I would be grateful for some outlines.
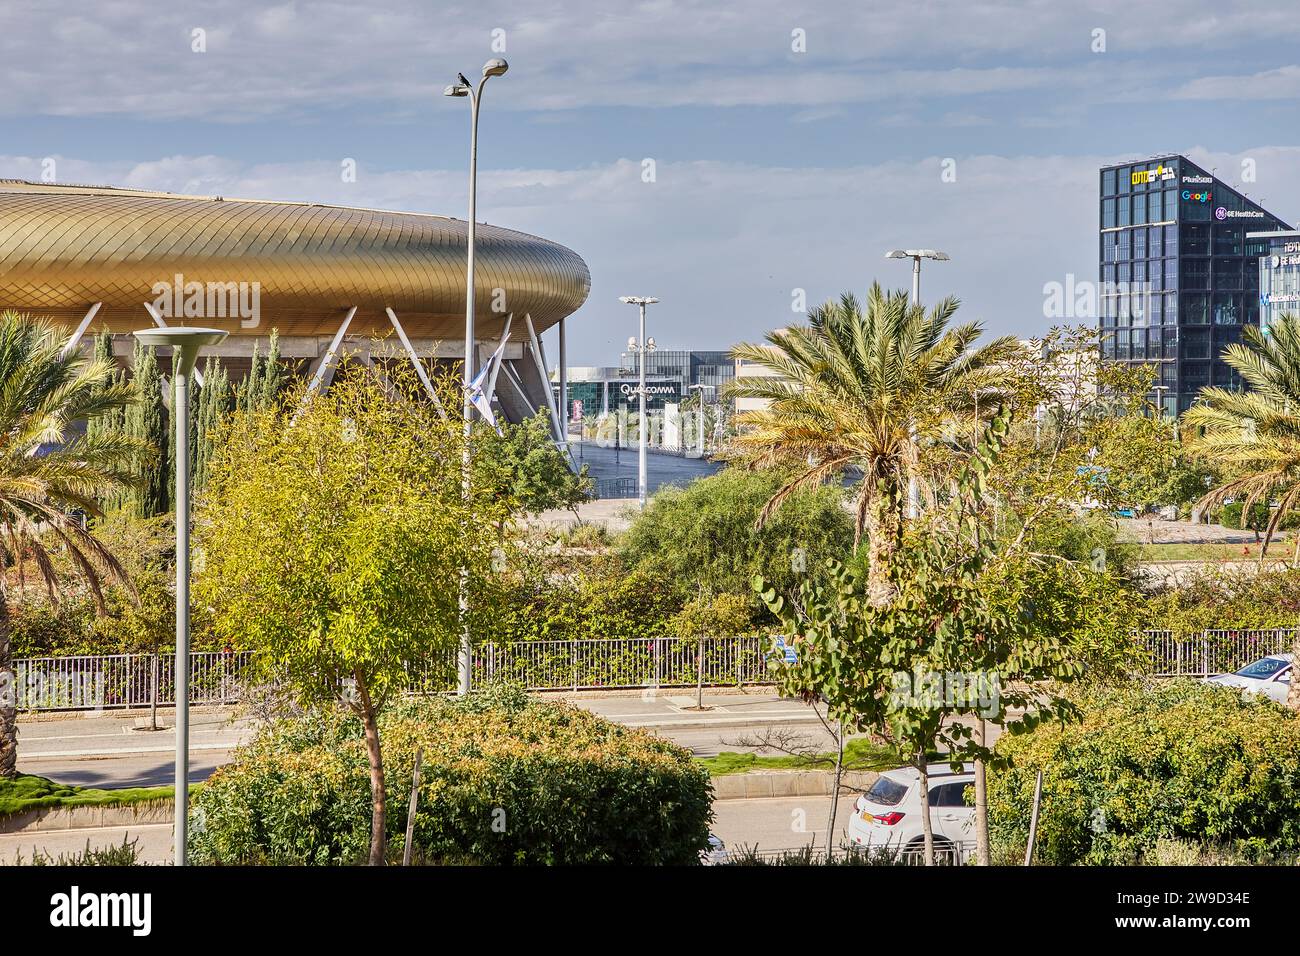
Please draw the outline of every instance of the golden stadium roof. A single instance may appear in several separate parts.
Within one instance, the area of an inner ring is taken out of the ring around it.
[[[161,285],[200,284],[257,283],[261,315],[258,327],[241,327],[239,319],[175,318],[169,324],[212,324],[238,334],[266,334],[273,326],[285,335],[325,335],[333,333],[347,309],[356,306],[353,333],[391,329],[385,308],[393,308],[410,335],[451,340],[464,338],[466,222],[441,216],[317,204],[191,196],[107,187],[58,185],[0,179],[0,305],[75,324],[95,302],[103,302],[95,327],[130,332],[147,319],[143,303],[156,301]],[[531,315],[538,332],[579,308],[588,296],[591,275],[579,255],[561,245],[516,231],[480,223],[476,231],[476,307],[483,339],[499,333],[505,315],[494,314],[494,290],[504,290],[503,311]],[[523,322],[513,325],[511,338],[528,336]]]

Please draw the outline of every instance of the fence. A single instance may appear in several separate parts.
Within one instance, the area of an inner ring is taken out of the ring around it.
[[[593,488],[593,495],[595,499],[613,499],[634,498],[638,496],[638,490],[637,479],[630,477],[617,477],[613,478],[598,479]]]
[[[474,648],[471,662],[474,687],[506,679],[536,691],[664,688],[693,686],[697,680],[697,641],[678,638],[639,638],[635,639],[587,639],[483,644]],[[19,710],[91,710],[173,705],[175,700],[174,654],[123,654],[119,655],[16,659],[14,688]],[[1260,657],[1290,651],[1296,629],[1208,630],[1189,638],[1162,631],[1143,632],[1150,663],[1146,672],[1153,676],[1201,676],[1234,671]],[[703,683],[713,686],[763,683],[768,679],[765,655],[766,637],[704,638]],[[191,656],[191,702],[198,704],[228,704],[238,702],[252,653],[195,652]],[[409,689],[415,693],[447,693],[456,687],[455,653],[451,650],[426,663],[412,678]]]
[[[1151,660],[1151,673],[1155,676],[1204,676],[1235,671],[1261,657],[1289,652],[1295,639],[1296,628],[1252,630],[1211,629],[1192,636],[1180,636],[1168,631],[1149,631],[1144,634]]]

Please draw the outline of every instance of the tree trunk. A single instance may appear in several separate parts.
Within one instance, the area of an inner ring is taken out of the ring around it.
[[[896,592],[892,576],[893,559],[900,544],[902,527],[901,502],[896,484],[881,479],[877,484],[874,499],[868,501],[865,487],[859,502],[859,512],[864,524],[868,545],[868,600],[873,607],[880,608],[890,604]]]
[[[976,864],[982,866],[991,866],[987,793],[986,765],[982,758],[975,761],[975,778],[974,782],[975,798],[976,850]],[[979,717],[976,727],[976,742],[982,747],[986,745],[986,721]]]
[[[381,745],[375,709],[364,682],[360,675],[354,672],[360,704],[360,712],[363,722],[369,767],[372,796],[372,825],[368,864],[372,866],[381,866],[385,865],[386,845],[385,833],[386,825],[386,807]]]
[[[922,751],[917,767],[920,775],[922,819],[924,842],[924,865],[928,867],[935,865],[934,839],[930,807],[928,779],[928,767],[925,760],[925,755]]]
[[[840,721],[838,725],[837,740],[837,749],[834,769],[832,795],[827,831],[827,862],[833,861],[835,844],[834,843],[835,829],[843,770],[844,741],[845,731],[844,722]]]
[[[7,599],[0,595],[0,779],[16,776],[17,746],[17,689],[12,660],[11,623]]]
[[[697,702],[696,709],[700,711],[704,710],[702,701],[703,691],[704,663],[704,637],[697,638]]]

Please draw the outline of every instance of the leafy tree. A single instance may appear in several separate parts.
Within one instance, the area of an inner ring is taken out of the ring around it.
[[[1243,342],[1226,347],[1222,359],[1240,374],[1249,390],[1240,392],[1214,387],[1201,390],[1200,401],[1184,413],[1184,428],[1192,432],[1188,445],[1197,453],[1217,463],[1228,478],[1198,501],[1197,508],[1216,507],[1231,499],[1242,499],[1244,512],[1249,516],[1257,503],[1278,505],[1263,533],[1262,550],[1268,546],[1284,516],[1300,505],[1300,317],[1285,314],[1269,327],[1267,334],[1250,325],[1243,330]],[[1300,681],[1292,681],[1287,705],[1300,711]],[[1293,651],[1300,661],[1300,630]],[[1297,535],[1296,561],[1300,564],[1300,535]]]
[[[737,416],[739,431],[734,444],[752,462],[796,464],[799,469],[768,503],[760,517],[765,521],[793,491],[837,480],[849,469],[862,473],[855,504],[855,551],[864,533],[868,542],[872,604],[883,607],[895,593],[890,563],[902,540],[908,479],[927,480],[918,465],[922,441],[938,439],[954,420],[975,421],[975,404],[981,393],[999,395],[1007,382],[1003,364],[1021,348],[1013,338],[1002,337],[977,350],[974,345],[982,330],[978,322],[948,328],[959,303],[947,298],[927,313],[922,306],[910,304],[906,292],[887,292],[873,283],[864,309],[852,293],[811,310],[808,324],[768,333],[765,344],[742,344],[733,349],[735,357],[770,368],[777,376],[737,378],[728,388],[729,397],[764,400],[768,407]],[[989,413],[997,400],[985,399]]]
[[[403,692],[416,672],[433,666],[458,644],[461,627],[458,599],[463,572],[472,591],[487,577],[500,506],[483,493],[463,498],[461,467],[464,445],[459,420],[439,416],[430,404],[415,400],[419,384],[399,371],[382,383],[368,371],[338,379],[327,394],[305,397],[291,415],[284,409],[262,409],[237,415],[218,440],[220,452],[210,466],[208,487],[196,520],[202,564],[197,591],[198,602],[212,606],[218,633],[256,651],[259,665],[306,706],[327,705],[341,699],[363,723],[371,780],[372,814],[370,863],[384,863],[386,802],[379,719],[388,703]]]
[[[750,628],[751,610],[745,596],[734,594],[722,594],[710,597],[702,594],[688,602],[673,618],[671,629],[677,636],[693,641],[696,649],[697,665],[697,710],[703,710],[704,641],[708,638],[742,633]]]
[[[138,399],[125,410],[124,430],[140,450],[136,455],[135,468],[139,479],[124,502],[130,513],[138,517],[147,518],[163,514],[170,510],[169,455],[171,440],[162,398],[162,380],[155,349],[146,348],[137,341],[133,358],[134,382]]]
[[[801,488],[786,495],[784,505],[760,526],[757,521],[765,506],[789,481],[789,472],[731,467],[683,487],[662,488],[619,540],[618,550],[625,563],[667,583],[685,603],[705,589],[710,593],[747,594],[754,574],[761,574],[780,589],[793,588],[807,572],[818,573],[827,558],[852,549],[853,521],[843,506],[843,492],[836,486]]]
[[[127,489],[133,480],[131,463],[147,451],[137,442],[119,433],[105,431],[73,438],[73,429],[98,415],[121,408],[133,400],[134,390],[123,384],[105,384],[112,371],[102,361],[84,359],[78,352],[62,355],[64,339],[53,326],[8,311],[0,316],[0,430],[7,438],[0,447],[0,571],[0,654],[0,779],[16,774],[17,735],[12,662],[9,567],[17,567],[21,587],[27,569],[33,566],[52,603],[57,602],[60,581],[53,552],[63,550],[101,608],[103,604],[102,580],[106,577],[126,578],[118,560],[85,528],[79,514],[98,514],[98,501]]]
[[[553,509],[565,509],[577,512],[577,506],[590,499],[593,484],[585,464],[575,474],[564,454],[555,446],[548,414],[541,412],[520,423],[503,423],[500,435],[485,424],[476,430],[473,483],[487,490],[499,500],[511,502],[513,507],[531,514]]]
[[[775,677],[784,694],[823,699],[830,718],[854,730],[869,730],[887,737],[920,775],[926,864],[935,862],[928,798],[929,755],[939,749],[954,763],[973,758],[977,763],[977,825],[987,834],[987,817],[981,804],[983,764],[993,753],[958,716],[991,721],[1016,734],[1046,718],[1070,713],[1069,704],[1032,684],[1045,679],[1072,679],[1080,670],[1057,639],[1032,627],[1032,608],[1009,606],[991,587],[990,576],[1008,555],[998,553],[983,505],[988,477],[1010,426],[1006,415],[997,414],[958,480],[957,495],[913,525],[895,552],[890,567],[893,600],[883,606],[875,602],[869,578],[832,561],[832,584],[802,583],[796,596],[789,600],[760,577],[753,584],[793,640],[797,653],[794,663],[776,662]]]
[[[1183,505],[1195,501],[1205,493],[1209,476],[1206,469],[1196,466],[1185,453],[1179,440],[1176,422],[1161,416],[1159,412],[1149,407],[1136,413],[1108,417],[1095,428],[1098,452],[1093,463],[1104,469],[1105,481],[1117,501],[1136,506],[1139,512],[1146,512],[1159,505]]]

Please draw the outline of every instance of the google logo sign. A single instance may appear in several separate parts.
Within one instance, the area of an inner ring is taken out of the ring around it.
[[[1209,202],[1211,198],[1211,191],[1197,192],[1193,192],[1189,190],[1183,190],[1181,196],[1183,200],[1205,203]]]

